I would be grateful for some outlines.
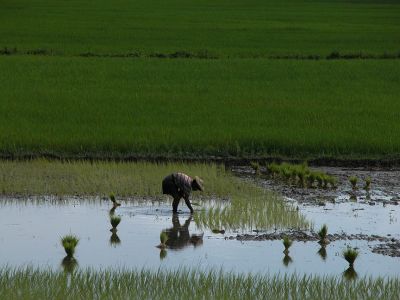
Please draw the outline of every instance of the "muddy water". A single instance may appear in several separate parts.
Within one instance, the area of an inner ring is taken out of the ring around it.
[[[0,199],[0,225],[2,229],[0,239],[0,267],[5,265],[18,267],[29,265],[59,269],[65,268],[61,264],[65,254],[60,244],[60,237],[70,233],[78,235],[80,239],[76,252],[77,268],[104,268],[108,267],[147,268],[153,269],[190,267],[206,269],[214,268],[237,272],[319,274],[341,275],[347,267],[347,263],[341,256],[341,252],[348,245],[360,247],[360,256],[354,265],[359,276],[367,275],[376,276],[380,275],[387,276],[400,275],[400,259],[372,253],[368,245],[377,243],[357,240],[333,242],[326,247],[325,255],[317,242],[294,242],[288,257],[282,253],[283,247],[281,241],[246,241],[228,240],[224,238],[235,233],[215,234],[209,229],[198,229],[184,207],[178,218],[173,218],[170,205],[162,202],[142,201],[126,201],[114,212],[123,218],[115,235],[110,232],[109,214],[111,206],[109,202],[98,199],[83,199],[73,198],[60,200],[49,197],[33,199]],[[159,244],[159,235],[162,230],[167,230],[170,238],[166,252],[154,247]]]

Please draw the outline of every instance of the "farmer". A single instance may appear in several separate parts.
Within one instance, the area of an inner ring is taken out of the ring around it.
[[[173,196],[173,204],[172,202],[173,209],[173,213],[177,213],[177,209],[181,198],[184,198],[186,204],[190,210],[191,214],[194,212],[189,199],[191,191],[196,191],[198,190],[203,191],[202,180],[196,176],[194,179],[185,174],[181,173],[173,173],[164,178],[162,185],[162,190],[163,194],[167,194]]]

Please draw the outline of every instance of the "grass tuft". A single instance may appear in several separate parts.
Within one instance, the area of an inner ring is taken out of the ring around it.
[[[78,238],[74,235],[67,235],[61,238],[61,243],[68,257],[73,257],[75,250],[76,247],[79,242],[79,238]]]
[[[369,190],[370,190],[372,180],[371,177],[370,178],[369,176],[365,178],[365,184],[364,189],[368,191]]]
[[[353,189],[355,190],[357,187],[358,178],[355,176],[351,176],[349,177],[349,181],[351,184]]]
[[[326,224],[324,224],[318,232],[319,238],[320,236],[320,241],[322,242],[326,240],[327,232],[328,232],[328,228]]]
[[[165,231],[161,231],[160,235],[160,239],[161,245],[164,245],[165,247],[167,240],[168,242],[168,235]]]
[[[112,215],[111,217],[110,215],[110,222],[112,226],[113,229],[116,229],[118,225],[119,225],[121,221],[121,217],[119,216]]]
[[[285,248],[285,251],[288,252],[289,252],[289,248],[290,248],[293,242],[288,236],[284,236],[283,240],[283,244]]]
[[[359,254],[359,253],[356,249],[348,247],[347,249],[343,251],[343,256],[347,262],[348,262],[350,266],[353,266],[354,262],[358,256]]]

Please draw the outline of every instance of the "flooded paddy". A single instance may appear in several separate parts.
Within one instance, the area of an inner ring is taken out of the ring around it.
[[[16,267],[25,266],[57,269],[92,268],[96,269],[113,268],[176,269],[187,267],[204,270],[220,269],[242,273],[289,274],[341,275],[349,266],[342,256],[342,251],[349,245],[359,248],[360,255],[355,264],[355,270],[359,276],[399,276],[400,259],[372,252],[370,247],[380,243],[375,241],[338,239],[326,246],[324,251],[316,241],[299,242],[295,241],[288,255],[283,254],[282,240],[240,241],[234,238],[240,234],[261,235],[262,232],[255,233],[250,227],[233,230],[227,229],[225,233],[213,233],[213,228],[208,227],[196,215],[200,214],[200,210],[209,204],[205,202],[196,207],[197,211],[192,218],[182,205],[180,215],[173,217],[169,202],[137,199],[123,202],[113,213],[122,217],[116,233],[110,232],[110,202],[104,199],[71,197],[67,198],[48,197],[10,198],[4,197],[1,200],[0,225],[2,229],[0,240],[0,265]],[[319,207],[302,209],[317,227],[322,223],[329,223],[329,233],[340,232],[348,226],[344,221],[346,214],[325,212]],[[396,232],[399,209],[393,213],[396,220],[388,224],[380,224],[374,229],[374,222],[367,222],[349,227],[351,232],[360,233],[358,226],[365,227],[367,234],[383,234],[390,231],[395,239],[400,238]],[[72,233],[81,238],[75,253],[76,264],[72,266],[63,264],[65,253],[60,243],[60,237]],[[164,229],[169,235],[166,251],[161,251],[156,247],[159,243],[159,236]],[[349,214],[349,223],[355,218]],[[333,222],[338,215],[338,221]],[[358,219],[363,220],[362,214]],[[386,206],[385,211],[391,209]],[[320,213],[314,209],[321,209]]]

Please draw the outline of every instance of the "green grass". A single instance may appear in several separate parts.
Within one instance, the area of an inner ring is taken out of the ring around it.
[[[297,158],[328,157],[372,158],[399,157],[400,107],[400,60],[300,61],[251,59],[201,60],[154,60],[144,59],[132,60],[111,58],[19,57],[2,57],[0,59],[0,80],[2,84],[0,91],[0,154],[7,155],[55,154],[60,156],[97,157],[162,156],[166,157],[231,156],[277,156]]]
[[[121,218],[122,217],[113,215],[111,216],[110,217],[110,222],[112,226],[113,230],[114,228],[115,230],[121,221]]]
[[[119,0],[110,2],[105,0],[91,1],[75,0],[71,1],[29,0],[4,0],[0,14],[2,24],[0,28],[1,46],[15,47],[23,51],[42,49],[64,55],[74,55],[88,52],[112,54],[128,53],[133,51],[147,54],[183,51],[196,52],[206,50],[220,57],[245,57],[292,54],[303,54],[326,55],[335,50],[348,53],[362,52],[371,53],[398,52],[400,48],[399,31],[400,33],[400,6],[398,1],[392,0],[343,1],[335,0],[328,1],[256,0],[224,0],[220,1],[204,0],[195,1],[173,0],[166,2],[161,0],[149,1],[143,0],[133,1]]]
[[[115,192],[115,196],[127,198],[135,197],[156,200],[167,199],[171,201],[172,197],[162,196],[161,187],[162,179],[170,173],[180,171],[192,176],[197,175],[204,180],[205,192],[193,192],[191,198],[201,203],[201,207],[197,208],[194,217],[197,226],[211,228],[242,229],[307,228],[311,225],[303,216],[292,207],[286,205],[281,197],[234,176],[222,166],[211,164],[196,164],[168,163],[156,164],[144,162],[136,163],[97,162],[93,163],[85,161],[71,162],[49,161],[41,159],[30,161],[0,161],[0,191],[2,195],[19,195],[23,196],[42,195],[56,195],[61,197],[71,195],[108,197],[110,190]]]
[[[297,164],[286,163],[278,164],[274,162],[267,164],[267,170],[271,176],[275,178],[278,177],[285,180],[289,183],[296,184],[302,187],[314,187],[314,183],[316,182],[319,188],[328,188],[328,186],[335,189],[337,182],[337,178],[322,172],[313,171],[308,167],[307,163]]]
[[[79,242],[79,238],[74,235],[67,235],[61,238],[61,243],[64,248],[66,253],[68,257],[73,257],[74,253],[75,253],[75,249]]]
[[[397,299],[400,286],[400,278],[361,278],[357,280],[348,280],[336,277],[301,276],[297,275],[262,275],[225,273],[221,271],[210,271],[204,272],[184,269],[173,271],[160,270],[156,271],[142,270],[110,270],[96,271],[92,270],[76,271],[71,274],[47,270],[41,270],[30,268],[20,269],[4,268],[0,269],[0,299],[140,299],[282,299]]]
[[[350,267],[352,267],[354,263],[354,262],[358,256],[360,252],[355,249],[348,247],[347,249],[343,251],[343,256],[348,263],[349,263]]]
[[[323,242],[326,238],[328,230],[328,228],[326,224],[324,224],[318,232],[318,236],[320,237],[320,241]]]

